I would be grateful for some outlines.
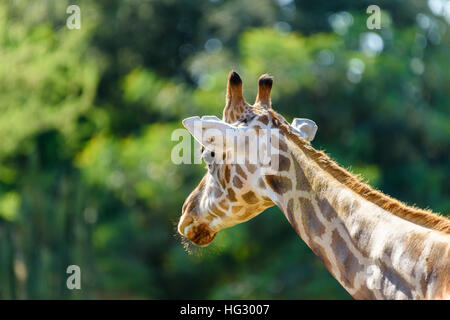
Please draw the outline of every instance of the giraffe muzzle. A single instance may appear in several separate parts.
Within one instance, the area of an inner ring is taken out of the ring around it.
[[[195,223],[190,225],[185,229],[186,231],[186,237],[194,244],[203,247],[208,245],[214,240],[216,233],[211,231],[206,223]]]
[[[178,227],[178,232],[185,237],[194,244],[198,246],[202,246],[203,247],[208,245],[214,240],[216,233],[212,231],[209,227],[207,223],[195,221],[193,218],[187,215],[183,215],[180,220]]]

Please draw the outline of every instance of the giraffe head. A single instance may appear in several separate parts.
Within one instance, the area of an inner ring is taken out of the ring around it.
[[[242,80],[236,72],[232,71],[228,78],[226,101],[222,121],[215,116],[193,117],[183,120],[183,124],[201,145],[202,157],[207,165],[207,172],[199,184],[187,198],[182,209],[182,214],[178,226],[179,233],[186,237],[193,243],[200,246],[208,245],[212,241],[219,230],[226,228],[251,219],[274,204],[269,191],[266,187],[263,176],[271,172],[283,169],[283,164],[286,159],[279,151],[285,146],[280,130],[268,111],[271,107],[270,95],[273,79],[267,75],[262,75],[259,79],[259,87],[255,103],[251,106],[244,100],[242,92]],[[312,120],[295,118],[292,124],[292,131],[311,142],[318,128]]]

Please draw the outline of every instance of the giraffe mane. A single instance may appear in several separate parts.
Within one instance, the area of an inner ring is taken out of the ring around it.
[[[397,216],[414,223],[431,229],[445,233],[450,234],[450,219],[435,213],[430,210],[425,210],[415,207],[409,206],[400,201],[389,196],[375,189],[363,182],[361,176],[355,175],[341,167],[326,154],[313,148],[307,140],[301,138],[292,131],[289,124],[276,112],[272,109],[267,109],[272,117],[274,123],[283,133],[288,138],[322,169],[328,173],[340,183],[346,186],[367,200],[375,204],[385,210]]]

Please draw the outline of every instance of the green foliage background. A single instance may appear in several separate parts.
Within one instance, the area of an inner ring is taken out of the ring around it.
[[[313,119],[320,127],[313,145],[326,151],[343,166],[363,175],[373,186],[401,200],[445,214],[450,212],[450,154],[450,69],[449,1],[397,1],[189,0],[103,0],[97,1],[5,0],[0,3],[0,299],[199,298],[346,299],[350,298],[300,239],[277,208],[272,208],[249,222],[221,232],[211,246],[188,253],[175,233],[182,203],[204,173],[204,165],[175,165],[170,161],[171,149],[178,141],[171,141],[171,134],[186,116],[207,114],[220,116],[223,108],[227,73],[233,68],[243,76],[247,100],[254,101],[258,75],[268,72],[274,76],[273,107],[288,118],[303,117]],[[71,291],[66,288],[66,268],[73,263],[82,269],[82,289]],[[70,3],[81,6],[81,30],[66,29],[66,8]],[[382,8],[382,29],[367,30],[367,7],[374,3]],[[439,11],[440,3],[448,9]]]

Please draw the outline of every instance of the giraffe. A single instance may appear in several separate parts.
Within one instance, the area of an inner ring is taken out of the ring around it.
[[[312,120],[295,118],[291,125],[280,115],[272,109],[270,97],[273,80],[269,75],[262,75],[259,80],[258,94],[253,107],[244,101],[242,90],[242,79],[233,70],[228,77],[226,101],[222,120],[212,116],[186,118],[182,123],[202,146],[202,156],[207,165],[207,172],[199,184],[186,199],[178,225],[178,232],[197,246],[205,246],[212,242],[218,231],[249,220],[273,205],[277,205],[300,237],[322,262],[326,268],[349,293],[354,299],[450,299],[450,220],[433,212],[408,206],[372,188],[334,162],[323,151],[318,151],[310,145],[318,128]],[[274,148],[277,152],[265,163],[252,163],[245,157],[242,163],[220,161],[231,157],[240,150],[223,148],[223,139],[213,139],[218,136],[238,135],[254,132],[263,142],[258,148]],[[215,136],[207,135],[207,129],[215,129]],[[277,166],[272,164],[275,155]]]

